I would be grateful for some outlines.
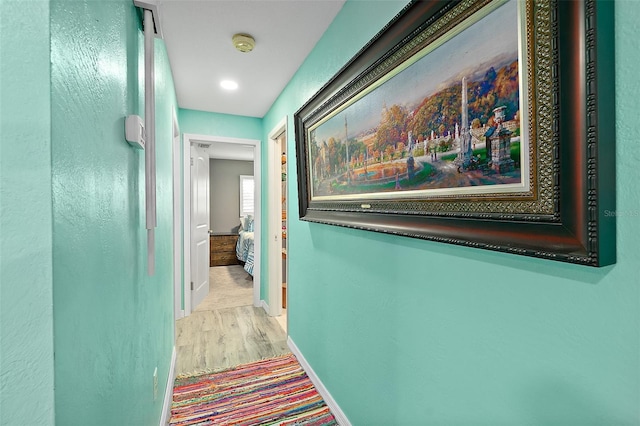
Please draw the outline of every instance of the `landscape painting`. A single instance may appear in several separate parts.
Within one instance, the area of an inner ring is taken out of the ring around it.
[[[522,115],[526,115],[520,70],[522,50],[519,44],[518,4],[516,0],[498,0],[489,4],[436,40],[358,95],[307,130],[308,177],[311,200],[423,198],[452,194],[509,193],[527,190],[529,165],[527,133]]]

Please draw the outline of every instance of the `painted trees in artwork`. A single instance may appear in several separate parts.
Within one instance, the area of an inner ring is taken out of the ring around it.
[[[332,175],[338,175],[343,166],[345,155],[344,145],[336,140],[334,137],[330,137],[327,143],[328,150],[327,155],[329,163],[330,173]]]
[[[394,150],[392,146],[391,145],[387,145],[384,152],[385,152],[385,156],[389,162],[390,161],[391,161],[393,157]]]
[[[375,148],[378,150],[385,151],[387,146],[392,146],[394,150],[397,148],[397,144],[403,141],[403,134],[406,136],[408,116],[408,112],[406,108],[398,105],[393,105],[389,108],[385,108],[382,113],[381,121],[376,133]]]
[[[487,70],[482,79],[468,83],[468,105],[469,117],[472,127],[476,128],[492,124],[493,109],[499,106],[506,106],[506,116],[508,120],[519,118],[519,97],[518,60],[513,62],[497,70],[492,67]],[[461,103],[461,83],[457,83],[423,99],[413,112],[412,117],[407,121],[406,129],[412,131],[414,135],[421,135],[428,136],[432,131],[436,134],[441,136],[452,131],[461,121],[460,107]]]
[[[492,67],[486,72],[484,77],[481,81],[475,82],[470,86],[469,103],[469,112],[471,120],[478,118],[482,124],[488,124],[493,115],[493,109],[499,106],[506,106],[506,120],[512,120],[519,109],[519,96],[518,61],[513,61],[512,63],[501,68],[497,71]]]

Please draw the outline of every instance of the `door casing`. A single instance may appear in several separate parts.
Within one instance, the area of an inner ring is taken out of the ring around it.
[[[267,313],[271,316],[277,316],[282,315],[282,230],[281,199],[282,195],[281,180],[281,155],[277,139],[284,131],[285,135],[285,144],[288,137],[287,126],[287,117],[285,116],[272,130],[268,136],[268,164],[267,168],[268,178],[268,220],[269,228],[267,240],[268,244],[268,262],[269,266],[268,303]]]
[[[231,143],[254,146],[254,178],[255,196],[254,201],[256,208],[254,215],[255,232],[254,245],[254,268],[253,291],[253,304],[257,307],[261,305],[260,298],[261,274],[261,231],[262,227],[261,187],[261,149],[259,140],[184,133],[182,147],[183,151],[182,174],[174,176],[182,180],[183,206],[183,218],[191,218],[190,171],[190,146],[192,142],[210,144],[216,142]],[[189,265],[191,264],[190,233],[190,220],[185,219],[183,225],[184,276],[183,280],[184,316],[188,316],[192,310],[189,287],[191,280],[191,273]]]
[[[181,186],[181,162],[180,133],[175,108],[173,114],[172,132],[173,136],[172,143],[172,165],[173,187],[172,195],[173,197],[173,270],[174,274],[173,278],[174,288],[174,318],[177,319],[184,317],[184,311],[182,307],[182,259],[183,255],[182,250],[182,223],[183,219],[181,205],[182,201]]]

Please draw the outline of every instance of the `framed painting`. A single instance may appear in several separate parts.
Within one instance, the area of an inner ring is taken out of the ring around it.
[[[437,0],[411,2],[295,114],[300,219],[310,221],[595,266],[615,263],[615,215],[604,214],[615,209],[615,147],[613,25],[613,2],[568,0]]]

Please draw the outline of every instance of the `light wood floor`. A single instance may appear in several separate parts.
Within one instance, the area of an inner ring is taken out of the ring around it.
[[[246,279],[247,275],[239,265],[210,268],[210,293],[200,306],[193,311],[191,315],[176,322],[176,348],[177,352],[176,375],[211,370],[217,370],[290,352],[286,343],[287,334],[276,318],[268,316],[262,308],[255,308],[252,304],[252,293],[245,290],[252,287],[252,282]]]

